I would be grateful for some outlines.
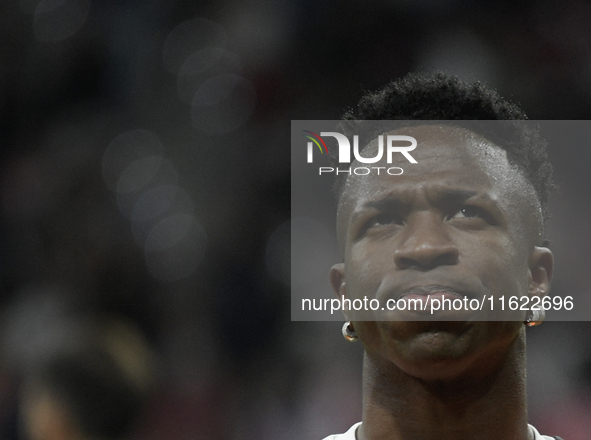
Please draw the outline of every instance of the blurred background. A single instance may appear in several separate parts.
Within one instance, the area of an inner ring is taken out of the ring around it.
[[[591,119],[591,6],[585,1],[478,1],[456,0],[297,1],[59,0],[6,0],[0,7],[0,439],[72,439],[89,432],[98,438],[169,439],[316,439],[345,430],[360,418],[361,347],[344,342],[337,322],[290,322],[289,252],[290,190],[290,119],[337,119],[363,95],[412,70],[443,71],[486,83],[523,107],[532,119]],[[578,440],[591,439],[591,325],[587,322],[549,322],[528,332],[528,369],[530,420],[541,432]],[[591,286],[589,189],[591,149],[560,144],[551,151],[561,191],[553,200],[549,234],[557,260],[554,293],[587,292]]]

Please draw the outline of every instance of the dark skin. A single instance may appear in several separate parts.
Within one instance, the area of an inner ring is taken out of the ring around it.
[[[553,265],[551,252],[540,245],[542,241],[541,210],[533,189],[518,171],[508,163],[505,152],[489,141],[465,129],[425,125],[399,131],[417,139],[418,147],[412,153],[418,164],[406,164],[401,176],[378,175],[349,177],[339,204],[337,231],[344,261],[332,267],[330,278],[336,297],[385,299],[402,297],[409,292],[424,291],[475,298],[509,296],[545,296],[549,291]],[[360,316],[346,312],[365,349],[363,381],[363,423],[357,434],[358,440],[499,439],[525,440],[532,437],[527,424],[525,378],[525,332],[523,311],[503,321],[478,321],[471,311],[448,312],[444,321],[412,321],[411,312],[392,311],[382,320],[359,320]],[[365,149],[366,157],[372,155],[371,145]]]

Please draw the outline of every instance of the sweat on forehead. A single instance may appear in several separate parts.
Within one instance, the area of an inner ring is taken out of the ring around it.
[[[502,209],[520,214],[521,222],[521,233],[537,242],[541,240],[543,219],[541,208],[536,192],[517,167],[509,163],[506,151],[480,135],[464,128],[441,125],[425,125],[392,131],[384,134],[403,134],[415,137],[418,144],[412,154],[418,163],[414,164],[408,162],[401,155],[398,162],[387,164],[384,156],[380,162],[373,164],[374,172],[367,175],[350,174],[345,181],[339,201],[338,218],[338,227],[339,243],[343,246],[348,222],[347,218],[366,201],[390,194],[400,197],[411,197],[414,192],[421,190],[428,196],[444,189],[465,191],[476,190],[484,196],[497,200]],[[375,139],[362,150],[361,155],[367,158],[376,156],[379,142]],[[388,175],[383,168],[378,175],[377,167],[399,166],[404,171],[399,175]],[[357,162],[352,162],[351,169],[368,165]]]

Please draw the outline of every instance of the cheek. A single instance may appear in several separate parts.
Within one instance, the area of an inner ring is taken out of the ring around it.
[[[491,294],[502,295],[516,295],[520,296],[527,293],[528,273],[527,256],[521,248],[517,248],[514,241],[507,238],[488,241],[482,246],[479,253],[487,258],[473,258],[467,259],[467,264],[471,265],[480,275],[481,280],[484,286]]]
[[[346,256],[345,263],[347,276],[347,291],[351,297],[358,298],[365,296],[369,298],[374,297],[377,290],[385,274],[389,273],[393,267],[393,256],[388,256],[384,250],[384,246],[365,246],[360,245],[351,247],[351,252]]]

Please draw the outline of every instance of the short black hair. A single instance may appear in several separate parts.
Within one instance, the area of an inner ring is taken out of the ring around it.
[[[446,120],[454,121],[453,125],[463,126],[479,133],[507,151],[507,156],[510,163],[517,166],[532,185],[538,197],[542,210],[544,221],[548,218],[547,207],[548,197],[555,188],[552,178],[553,169],[548,158],[546,142],[541,137],[535,124],[522,122],[528,119],[523,110],[480,82],[470,83],[461,80],[457,77],[444,74],[410,73],[403,77],[393,81],[378,91],[368,93],[362,97],[355,112],[352,108],[344,114],[340,129],[345,135],[357,133],[359,128],[357,122],[365,120],[413,121]],[[512,121],[502,125],[502,129],[489,130],[490,124],[462,123],[462,121],[482,121],[487,120]],[[336,195],[340,199],[347,173],[338,173],[334,188]],[[416,125],[404,121],[401,126]]]

